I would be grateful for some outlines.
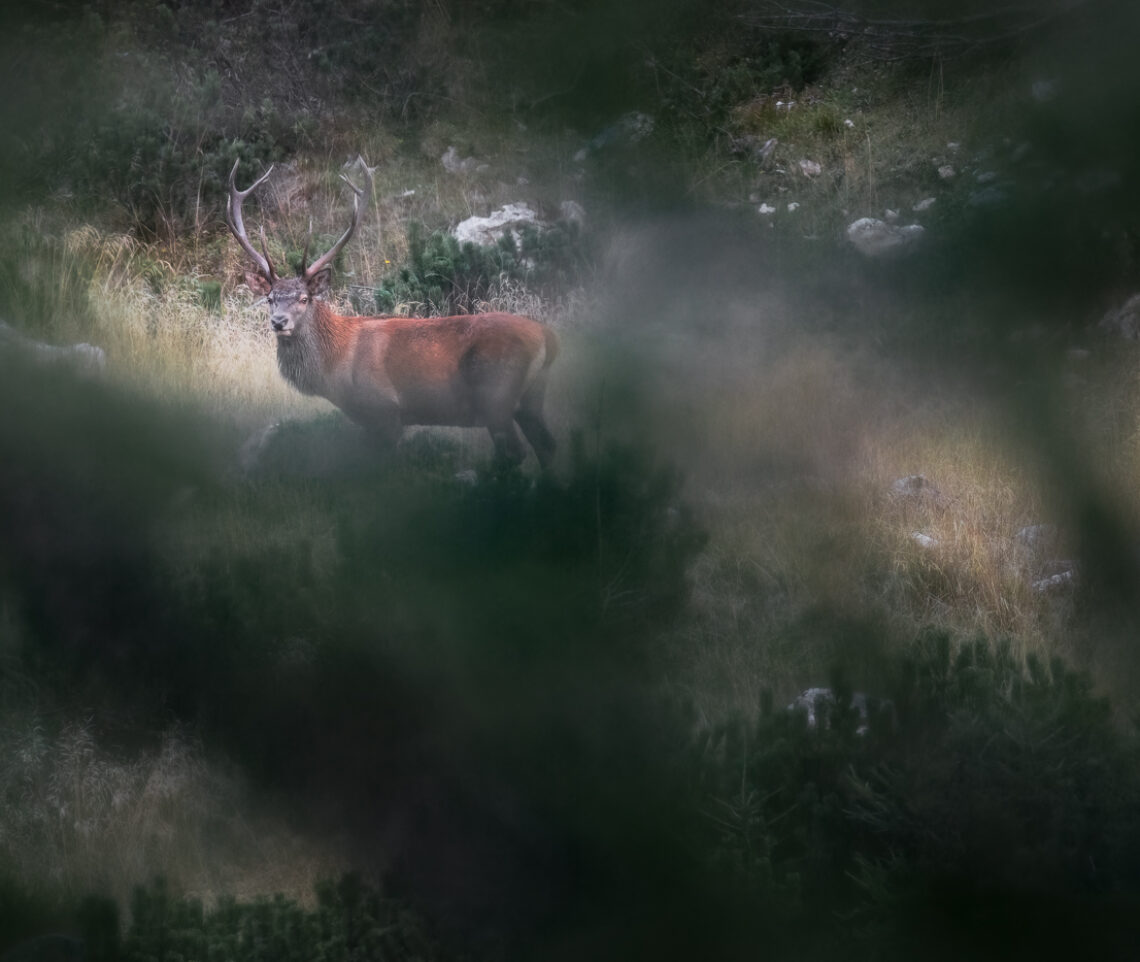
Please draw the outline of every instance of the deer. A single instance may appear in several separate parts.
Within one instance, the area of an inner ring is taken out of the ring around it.
[[[238,161],[230,172],[226,214],[227,226],[256,269],[245,271],[245,282],[255,294],[266,297],[281,376],[301,393],[326,398],[388,450],[396,445],[406,425],[486,427],[493,441],[496,459],[517,467],[527,455],[518,428],[525,437],[543,470],[550,468],[557,444],[544,419],[543,408],[550,368],[561,348],[552,328],[530,318],[499,312],[428,318],[341,315],[327,301],[333,263],[359,227],[365,192],[342,173],[341,177],[353,192],[353,212],[348,227],[326,252],[307,265],[311,227],[296,277],[280,277],[270,259],[262,227],[260,252],[251,244],[242,215],[243,201],[271,176],[273,165],[246,190],[237,189]],[[372,192],[372,172],[360,157],[369,196]]]

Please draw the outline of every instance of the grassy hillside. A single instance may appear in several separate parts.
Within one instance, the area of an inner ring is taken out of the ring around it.
[[[1134,14],[1126,2],[1048,3],[1023,12],[896,2],[839,9],[738,0],[669,3],[218,0],[191,2],[6,7],[0,175],[0,316],[22,339],[102,347],[107,367],[96,378],[38,361],[0,330],[0,950],[48,930],[84,934],[90,958],[430,957],[822,957],[1033,957],[1080,943],[1121,959],[1140,883],[1137,744],[1138,347],[1096,323],[1140,288]],[[496,467],[484,431],[417,429],[385,456],[326,401],[300,396],[278,374],[264,306],[243,286],[244,257],[223,224],[226,179],[235,161],[241,186],[276,167],[245,213],[277,264],[296,264],[309,231],[327,248],[347,225],[355,157],[376,167],[363,224],[337,263],[331,300],[346,313],[507,309],[549,322],[563,341],[546,407],[560,450],[554,472]],[[447,239],[459,221],[525,201],[552,228],[486,251]],[[867,258],[846,237],[859,217],[923,226],[922,243],[901,257]],[[829,685],[839,698],[816,727],[783,708],[804,688]],[[871,698],[866,720],[846,708],[852,690]]]

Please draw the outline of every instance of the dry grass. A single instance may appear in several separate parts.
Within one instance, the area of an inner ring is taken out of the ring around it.
[[[678,450],[713,540],[693,572],[695,614],[678,632],[676,681],[707,718],[754,709],[765,690],[786,701],[800,688],[827,683],[830,668],[840,665],[857,684],[875,684],[884,653],[914,637],[924,626],[939,626],[960,637],[1010,638],[1019,654],[1061,655],[1092,672],[1110,690],[1119,680],[1113,646],[1088,647],[1077,591],[1034,589],[1061,562],[1075,559],[1075,533],[1066,524],[1026,440],[1010,433],[1003,403],[952,384],[940,385],[905,376],[896,361],[871,351],[855,353],[815,336],[773,349],[772,341],[735,339],[730,346],[683,349],[688,379],[667,375],[670,428],[689,418]],[[1136,496],[1120,482],[1134,477],[1138,402],[1134,361],[1099,365],[1097,376],[1068,384],[1067,405],[1093,460],[1125,519],[1136,516]],[[1018,534],[1030,525],[1054,525],[1058,533],[1033,546]],[[893,482],[914,475],[923,475],[930,484],[915,494],[894,494]]]
[[[17,874],[25,888],[79,898],[93,891],[110,895],[125,907],[135,885],[161,875],[178,891],[209,899],[226,893],[242,897],[278,891],[306,903],[312,899],[315,883],[343,872],[349,863],[334,843],[298,835],[273,818],[259,814],[239,776],[207,758],[200,745],[180,731],[166,732],[157,748],[129,756],[111,753],[97,742],[90,722],[67,725],[51,735],[34,716],[8,714],[0,744],[0,849],[6,869]]]

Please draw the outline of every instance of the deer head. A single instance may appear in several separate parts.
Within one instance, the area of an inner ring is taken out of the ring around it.
[[[283,278],[278,275],[269,257],[263,229],[261,237],[262,250],[258,251],[250,241],[244,225],[242,207],[245,198],[268,179],[273,170],[272,166],[246,190],[239,190],[235,182],[239,162],[235,162],[229,178],[230,193],[227,199],[226,218],[228,226],[241,246],[254,263],[256,270],[245,272],[246,284],[256,293],[266,297],[270,308],[270,324],[273,331],[281,337],[290,337],[304,326],[313,309],[313,302],[328,290],[331,276],[331,264],[353,235],[360,221],[364,191],[353,184],[345,174],[340,175],[354,193],[353,214],[348,228],[327,252],[308,265],[308,251],[312,233],[311,223],[297,277]],[[357,160],[363,171],[369,194],[372,186],[371,172],[361,156]]]

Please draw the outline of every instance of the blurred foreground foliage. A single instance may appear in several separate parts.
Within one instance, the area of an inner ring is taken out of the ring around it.
[[[410,437],[393,460],[369,452],[338,416],[281,430],[255,475],[238,479],[214,468],[220,443],[185,413],[148,410],[104,388],[9,364],[0,383],[5,410],[35,410],[38,417],[0,420],[0,575],[4,710],[34,704],[48,717],[91,711],[111,739],[175,719],[193,725],[212,748],[240,762],[259,788],[317,827],[334,826],[352,840],[360,863],[383,875],[385,898],[351,880],[323,889],[312,911],[278,899],[204,907],[158,887],[140,892],[123,942],[105,936],[96,955],[133,959],[312,957],[432,958],[435,942],[402,906],[414,906],[442,944],[466,956],[545,957],[572,944],[594,958],[827,957],[1040,958],[1059,946],[1121,959],[1140,890],[1140,773],[1135,732],[1123,730],[1085,678],[1061,664],[1019,659],[1010,645],[929,633],[894,658],[864,732],[840,679],[835,707],[810,729],[802,715],[765,706],[754,716],[708,728],[658,692],[661,630],[684,614],[687,568],[704,538],[680,497],[679,477],[643,450],[574,439],[561,478],[482,469],[457,478],[457,449],[429,433]],[[35,899],[0,934],[27,934]],[[18,880],[6,879],[11,905],[22,905]]]
[[[385,898],[355,875],[347,875],[337,882],[318,885],[315,907],[308,909],[279,896],[241,903],[225,896],[209,908],[196,898],[176,898],[162,880],[137,888],[131,905],[131,924],[118,956],[126,962],[171,962],[175,960],[275,962],[381,962],[400,959],[426,961],[443,957],[441,952],[423,930],[421,921],[399,903]]]
[[[695,745],[703,780],[708,851],[735,881],[736,894],[775,937],[790,930],[825,957],[830,950],[855,958],[1009,959],[1057,957],[1089,950],[1124,959],[1129,951],[1127,921],[1140,904],[1140,758],[1134,730],[1124,735],[1112,720],[1108,702],[1092,693],[1090,680],[1056,660],[1049,665],[1015,656],[1008,642],[955,642],[945,633],[931,630],[895,659],[893,676],[865,719],[848,706],[852,690],[838,680],[835,699],[809,729],[804,712],[762,711],[757,718],[728,722],[699,736]]]

